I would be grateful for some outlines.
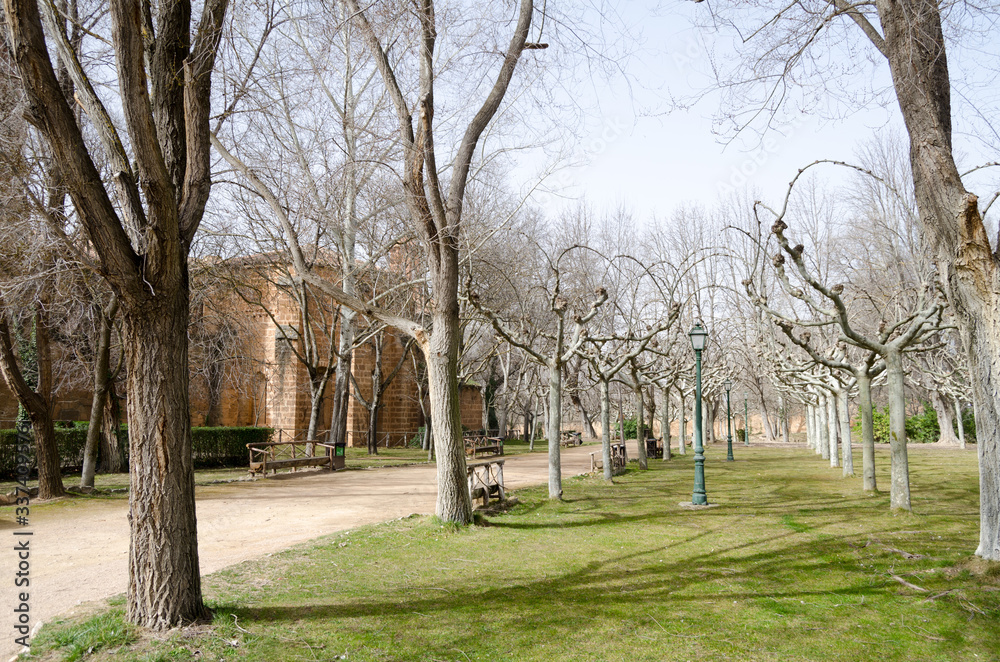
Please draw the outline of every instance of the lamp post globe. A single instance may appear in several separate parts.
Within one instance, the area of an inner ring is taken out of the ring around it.
[[[695,478],[692,499],[692,505],[708,505],[705,487],[704,464],[705,458],[702,440],[702,395],[701,372],[701,354],[707,344],[708,334],[699,321],[688,334],[695,352],[696,364],[695,421],[694,426]]]
[[[727,378],[724,383],[727,399],[727,461],[732,462],[734,458],[732,446],[732,428],[731,424],[732,420],[731,415],[730,394],[732,383],[731,379]]]

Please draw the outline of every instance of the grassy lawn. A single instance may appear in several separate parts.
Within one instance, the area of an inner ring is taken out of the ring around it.
[[[863,496],[858,478],[843,480],[837,470],[806,450],[738,447],[736,463],[726,463],[724,445],[709,448],[706,469],[709,499],[717,508],[693,511],[678,507],[691,496],[692,455],[650,464],[650,472],[631,469],[611,486],[592,476],[565,480],[565,501],[549,502],[544,487],[518,491],[516,506],[482,517],[475,526],[460,529],[417,516],[334,535],[270,557],[238,565],[205,578],[205,594],[216,615],[213,623],[151,637],[127,628],[117,605],[85,621],[47,624],[36,639],[33,659],[144,660],[613,660],[880,660],[1000,660],[1000,564],[977,563],[970,555],[978,543],[978,478],[975,453],[915,447],[910,452],[914,513],[890,514],[887,494]],[[879,452],[879,481],[888,488],[888,455]]]

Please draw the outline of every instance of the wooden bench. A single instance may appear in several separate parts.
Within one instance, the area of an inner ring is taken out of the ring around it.
[[[475,435],[466,435],[464,439],[465,441],[466,454],[473,458],[480,454],[491,454],[497,456],[504,456],[504,439],[497,437],[487,437],[483,435],[477,434]]]
[[[624,443],[619,442],[610,444],[612,470],[612,474],[615,475],[624,472],[627,462],[627,454],[626,447]],[[603,470],[603,451],[590,452],[591,462],[591,472]]]
[[[249,452],[249,470],[251,474],[262,473],[265,477],[268,471],[276,472],[279,468],[323,467],[334,468],[334,460],[335,446],[317,441],[290,441],[282,442],[250,443],[246,445]],[[307,455],[307,448],[311,444],[314,455]]]
[[[582,435],[580,432],[570,431],[561,432],[561,438],[560,442],[563,447],[577,446],[582,445]]]
[[[488,506],[491,496],[496,495],[499,501],[505,501],[505,496],[503,474],[503,467],[505,460],[499,459],[467,464],[468,487],[472,501],[481,498],[483,507]]]

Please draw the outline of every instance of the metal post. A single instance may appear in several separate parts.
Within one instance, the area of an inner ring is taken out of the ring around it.
[[[702,392],[701,369],[701,350],[696,350],[696,380],[694,432],[695,470],[695,479],[692,500],[693,505],[708,505],[705,484],[704,464],[705,460],[702,436]]]

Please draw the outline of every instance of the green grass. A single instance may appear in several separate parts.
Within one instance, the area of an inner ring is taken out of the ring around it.
[[[270,557],[238,565],[204,578],[205,594],[216,615],[211,625],[103,644],[87,660],[539,660],[767,660],[947,661],[1000,659],[1000,565],[977,562],[969,556],[978,543],[978,478],[975,453],[916,448],[910,453],[914,513],[889,513],[887,494],[863,495],[858,478],[842,479],[839,471],[805,450],[739,447],[735,463],[724,463],[724,445],[708,448],[707,490],[715,509],[683,510],[678,502],[690,500],[693,472],[690,454],[641,472],[633,467],[612,486],[593,476],[564,480],[564,501],[547,501],[545,488],[520,490],[516,506],[481,517],[476,527],[443,526],[432,518],[413,517],[333,535]],[[42,628],[33,651],[45,659],[71,659],[74,644],[59,643],[86,623],[56,623]],[[114,621],[113,631],[125,630],[120,610],[99,616]],[[886,488],[888,458],[879,452],[879,481]]]

